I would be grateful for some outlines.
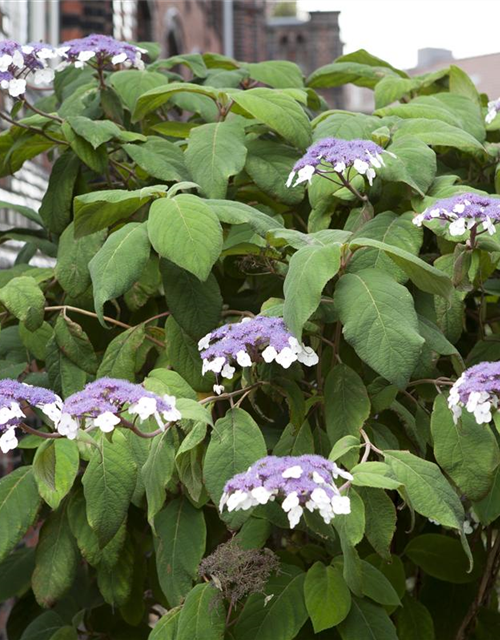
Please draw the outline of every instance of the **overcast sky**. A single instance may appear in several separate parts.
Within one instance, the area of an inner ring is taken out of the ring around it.
[[[341,10],[340,26],[345,53],[363,48],[401,68],[410,68],[416,65],[418,48],[437,47],[451,49],[457,58],[500,52],[500,0],[299,0],[299,8],[307,10]]]

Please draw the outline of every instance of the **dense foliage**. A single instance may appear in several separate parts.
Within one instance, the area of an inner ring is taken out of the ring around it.
[[[496,581],[500,565],[500,470],[495,387],[469,405],[461,390],[448,391],[468,366],[500,359],[500,278],[500,236],[495,217],[451,224],[468,204],[432,215],[434,202],[464,194],[496,194],[500,117],[486,117],[488,100],[457,66],[414,78],[361,50],[316,71],[305,81],[297,65],[280,60],[246,65],[213,53],[156,60],[155,46],[145,44],[150,59],[145,68],[119,69],[129,53],[117,47],[111,60],[75,46],[73,63],[55,74],[54,92],[34,102],[24,93],[13,58],[4,65],[14,101],[2,115],[10,127],[0,135],[0,176],[8,176],[39,154],[47,154],[53,168],[40,211],[10,204],[31,223],[1,233],[1,239],[25,242],[13,267],[0,272],[0,376],[47,388],[65,399],[103,376],[145,385],[148,397],[124,385],[95,424],[66,422],[57,432],[58,400],[34,398],[23,424],[14,404],[1,405],[5,451],[19,442],[23,464],[0,481],[0,601],[17,596],[7,624],[9,640],[139,639],[162,640],[306,640],[313,637],[349,640],[485,640],[497,638],[500,627]],[[372,115],[331,110],[317,91],[348,83],[373,89],[377,108]],[[253,334],[253,316],[284,319],[268,331],[289,331],[294,338],[285,353],[280,334],[243,347],[213,345],[237,330],[219,327],[241,322],[238,340]],[[346,159],[327,175],[311,152],[288,178],[309,145],[331,137]],[[339,468],[345,476],[329,489],[338,506],[308,488],[311,511],[299,503],[307,465],[309,484]],[[275,491],[249,483],[249,473],[225,484],[266,456],[293,456],[288,468],[273,457],[260,464],[276,477]],[[383,160],[364,165],[349,156],[354,147],[341,141],[369,141]],[[53,269],[29,264],[37,251],[56,260]],[[24,391],[8,382],[1,396],[22,400]],[[36,548],[21,542],[32,526],[40,533]],[[163,401],[163,419],[151,413]]]

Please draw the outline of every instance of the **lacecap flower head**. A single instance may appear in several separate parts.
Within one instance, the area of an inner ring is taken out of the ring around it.
[[[10,379],[0,380],[0,450],[4,453],[16,447],[18,443],[15,429],[26,417],[22,407],[22,403],[41,409],[47,416],[63,404],[61,399],[51,391],[41,387],[33,386]]]
[[[342,496],[334,481],[339,477],[349,480],[353,479],[351,474],[341,469],[334,463],[318,455],[303,455],[282,457],[270,456],[260,459],[245,472],[236,475],[226,483],[219,505],[220,512],[226,506],[229,511],[245,510],[278,499],[282,500],[281,507],[287,515],[291,529],[297,525],[303,513],[304,508],[312,512],[316,510],[327,524],[338,514],[350,514],[350,499],[346,496]]]
[[[124,380],[104,377],[88,384],[83,390],[68,397],[62,406],[59,414],[54,416],[53,420],[59,433],[71,439],[75,438],[81,426],[97,427],[104,432],[111,432],[121,421],[120,414],[125,411],[132,415],[136,415],[142,422],[153,416],[161,429],[165,429],[165,422],[173,422],[181,419],[181,414],[176,408],[175,397],[166,395],[161,396],[145,390],[141,385]]]
[[[131,44],[116,40],[112,37],[98,34],[93,34],[83,38],[75,39],[64,42],[58,50],[62,57],[68,62],[74,63],[75,67],[80,68],[84,66],[87,62],[93,66],[102,67],[109,64],[116,65],[120,64],[126,67],[134,67],[140,69],[144,69],[144,63],[142,59],[142,55],[148,52],[144,49]]]
[[[318,356],[312,349],[298,342],[287,329],[282,318],[261,316],[257,316],[253,318],[245,318],[238,323],[226,324],[210,333],[200,340],[198,345],[203,361],[202,374],[211,371],[227,379],[231,379],[236,369],[231,365],[236,363],[243,367],[250,367],[254,363],[264,361],[268,363],[274,361],[286,369],[296,360],[308,366],[312,366],[318,363]]]
[[[498,408],[498,400],[500,393],[500,362],[483,362],[468,369],[460,376],[452,387],[448,399],[448,405],[452,412],[456,424],[464,409],[473,414],[478,424],[486,424],[492,420],[492,410]]]
[[[413,223],[420,228],[424,221],[440,220],[442,224],[449,222],[448,232],[453,236],[458,236],[478,225],[482,225],[482,229],[491,235],[495,233],[495,224],[500,221],[500,198],[494,198],[490,196],[473,193],[462,193],[455,196],[439,200],[429,207],[422,213],[413,218]]]
[[[57,51],[50,45],[41,42],[25,45],[21,45],[15,41],[5,40],[0,43],[0,88],[7,89],[11,97],[18,97],[25,93],[28,78],[36,85],[52,82],[55,72],[47,65],[50,59],[57,57]]]
[[[500,97],[499,99],[492,101],[488,102],[488,111],[485,120],[487,124],[491,123],[493,121],[500,110]]]
[[[286,184],[290,187],[296,175],[298,175],[294,186],[306,181],[310,183],[313,175],[324,175],[337,174],[347,179],[345,172],[352,167],[361,175],[366,175],[370,186],[376,174],[376,170],[384,166],[383,152],[395,157],[392,153],[384,151],[382,147],[371,141],[358,139],[354,140],[347,140],[332,138],[326,138],[318,141],[308,148],[306,154],[295,164]]]

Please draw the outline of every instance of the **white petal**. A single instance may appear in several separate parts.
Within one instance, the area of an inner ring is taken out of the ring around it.
[[[210,343],[211,333],[209,333],[201,339],[199,340],[198,345],[198,350],[204,350],[208,348]]]
[[[26,81],[22,79],[14,79],[9,81],[9,90],[8,88],[9,94],[13,97],[17,97],[25,93],[26,87]]]
[[[236,359],[239,365],[243,367],[250,367],[252,364],[251,358],[250,358],[249,354],[242,350],[240,350],[236,355]]]
[[[235,368],[229,365],[229,363],[226,363],[222,369],[221,372],[221,376],[226,379],[232,379],[233,376],[235,372]]]
[[[262,352],[262,356],[265,362],[268,363],[272,362],[276,357],[277,353],[276,349],[270,345]]]
[[[119,64],[123,62],[127,59],[127,54],[125,53],[121,53],[112,57],[111,62],[113,64]]]
[[[5,455],[9,451],[14,449],[18,446],[18,441],[15,432],[15,428],[10,428],[3,433],[0,437],[0,449]]]
[[[297,506],[293,508],[288,512],[288,516],[290,527],[293,529],[298,523],[299,522],[303,512],[303,508],[299,506]]]
[[[106,433],[112,432],[116,425],[120,423],[120,417],[108,411],[101,414],[96,418],[94,420],[94,426],[98,427],[102,431]]]
[[[291,187],[292,185],[293,180],[296,174],[296,172],[295,171],[291,171],[286,182],[286,187]]]
[[[303,470],[301,466],[299,465],[295,465],[293,466],[288,468],[283,471],[282,476],[284,478],[299,478],[302,476]]]

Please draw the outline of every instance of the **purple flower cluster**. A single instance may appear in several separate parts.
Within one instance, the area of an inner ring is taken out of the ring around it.
[[[47,415],[51,414],[55,410],[62,404],[61,399],[51,391],[37,386],[33,386],[10,379],[0,380],[0,450],[4,453],[16,447],[18,443],[15,432],[15,429],[22,421],[26,417],[20,403],[24,403],[39,408]]]
[[[280,457],[268,456],[259,460],[244,473],[237,474],[226,483],[219,505],[220,512],[227,505],[228,511],[246,510],[258,505],[265,504],[278,498],[282,499],[282,509],[287,514],[291,529],[298,524],[305,508],[312,512],[317,510],[328,525],[336,514],[350,514],[350,499],[346,496],[342,496],[334,482],[339,476],[347,480],[352,480],[352,475],[341,469],[334,463],[318,455],[303,455],[298,457],[290,456]]]
[[[167,395],[161,397],[151,392],[147,391],[140,385],[124,380],[104,377],[86,385],[85,389],[68,397],[61,408],[60,414],[54,418],[54,422],[59,433],[66,436],[70,439],[74,439],[81,425],[100,428],[104,432],[111,432],[121,421],[120,414],[126,410],[129,414],[137,415],[142,422],[153,416],[161,429],[166,429],[163,421],[170,422],[180,420],[182,415],[176,408],[175,397]]]
[[[142,60],[142,54],[147,52],[145,49],[123,42],[117,40],[109,36],[93,34],[83,38],[75,39],[64,42],[58,50],[60,54],[67,62],[74,63],[75,67],[80,68],[89,63],[93,65],[102,67],[108,64],[116,65],[121,64],[127,67],[132,66],[139,69],[144,69],[144,63]]]
[[[448,405],[452,412],[456,424],[464,406],[469,413],[474,414],[477,424],[489,423],[492,419],[492,409],[497,409],[500,390],[500,362],[483,362],[466,370],[457,380],[451,389],[448,398]]]
[[[284,368],[288,368],[294,361],[298,361],[308,366],[312,366],[318,363],[318,357],[311,348],[303,345],[288,331],[282,318],[261,316],[257,316],[253,318],[245,318],[238,323],[227,324],[208,334],[199,341],[198,345],[203,361],[203,374],[210,370],[229,379],[233,376],[235,369],[231,364],[235,362],[244,367],[249,367],[254,363],[263,360],[268,363],[275,361]]]
[[[291,186],[296,174],[297,178],[294,186],[306,181],[310,183],[313,175],[326,175],[334,173],[342,176],[346,170],[352,167],[361,175],[365,175],[371,185],[376,174],[375,169],[381,168],[385,164],[381,153],[387,153],[394,157],[393,153],[385,152],[383,148],[371,141],[358,139],[352,140],[347,140],[332,138],[326,138],[320,140],[308,148],[305,155],[295,164],[287,180],[287,187]]]
[[[38,85],[53,81],[54,71],[48,65],[48,60],[58,57],[57,51],[50,45],[43,43],[34,43],[26,45],[21,45],[13,41],[7,40],[0,43],[0,88],[7,89],[11,97],[17,97],[25,93],[26,89],[27,78],[32,77],[34,84]]]
[[[429,207],[422,213],[413,218],[413,223],[420,228],[424,221],[439,220],[443,223],[450,222],[448,230],[451,236],[458,236],[482,223],[483,229],[491,235],[495,233],[494,224],[500,221],[500,199],[485,195],[467,192],[451,197],[439,200]]]
[[[500,97],[496,100],[488,102],[488,111],[485,120],[487,124],[491,123],[493,121],[500,110]]]

